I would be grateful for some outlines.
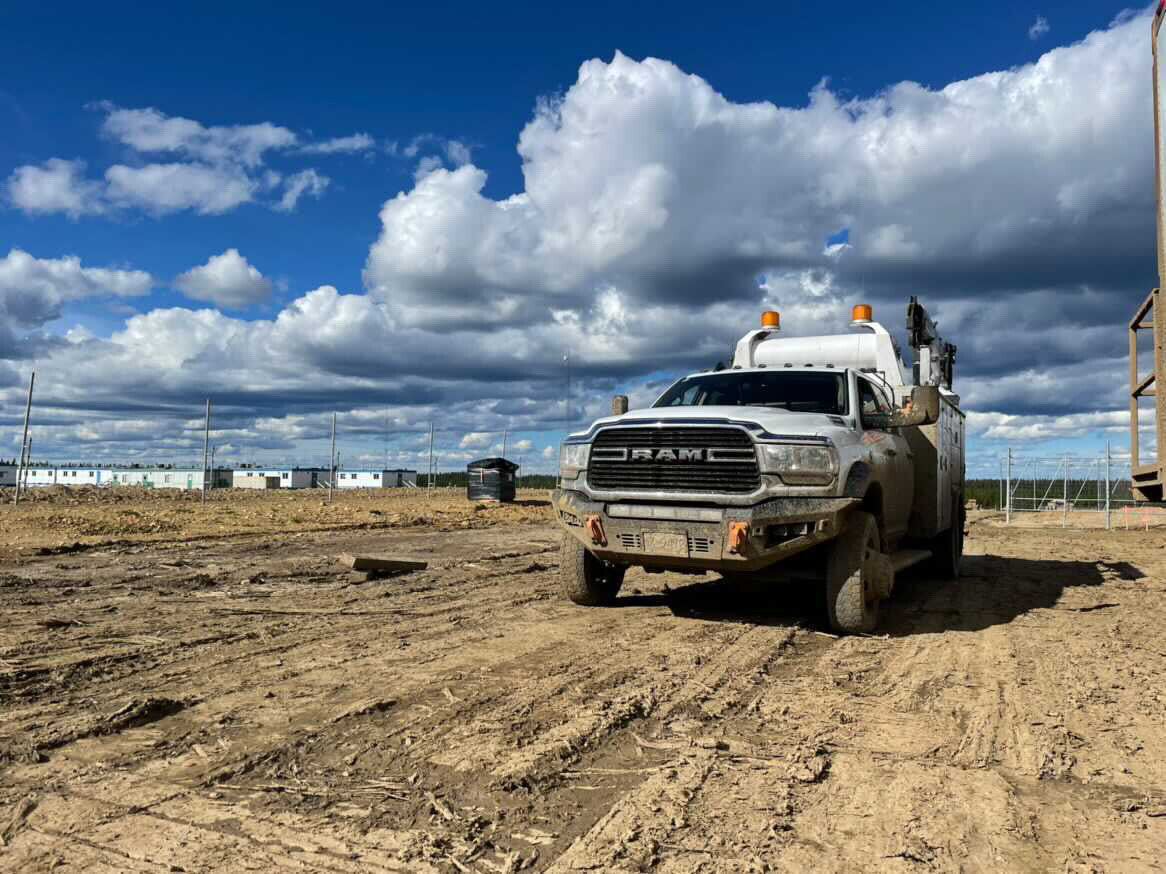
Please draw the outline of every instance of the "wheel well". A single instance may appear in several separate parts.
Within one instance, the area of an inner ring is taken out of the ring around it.
[[[862,497],[862,509],[866,512],[871,513],[878,520],[881,528],[882,521],[883,499],[881,485],[873,482]]]
[[[865,495],[871,482],[872,472],[870,466],[864,462],[858,461],[851,466],[847,474],[843,493],[848,497],[860,498]]]

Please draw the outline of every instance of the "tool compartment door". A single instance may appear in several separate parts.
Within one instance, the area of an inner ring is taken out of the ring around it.
[[[930,539],[951,527],[953,498],[963,493],[965,473],[964,434],[965,416],[949,397],[941,396],[939,421],[929,425],[903,429],[903,434],[911,447],[915,469],[915,491],[909,535],[913,538],[923,540]]]

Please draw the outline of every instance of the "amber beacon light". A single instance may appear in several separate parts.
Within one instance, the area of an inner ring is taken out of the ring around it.
[[[780,314],[775,311],[764,311],[761,316],[761,326],[764,328],[769,328],[776,329],[780,327]]]
[[[852,320],[856,322],[865,322],[873,320],[873,308],[867,304],[858,304],[853,307],[852,314]]]

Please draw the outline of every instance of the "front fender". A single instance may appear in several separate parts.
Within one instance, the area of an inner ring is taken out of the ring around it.
[[[860,460],[852,463],[844,481],[843,496],[861,499],[865,496],[866,492],[874,477],[874,471],[871,465],[864,461]]]

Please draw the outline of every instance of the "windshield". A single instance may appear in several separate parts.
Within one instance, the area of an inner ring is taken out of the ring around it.
[[[746,371],[728,371],[688,377],[673,385],[655,402],[654,407],[694,406],[756,406],[787,409],[791,411],[838,415],[847,415],[847,394],[844,373],[833,372]]]

